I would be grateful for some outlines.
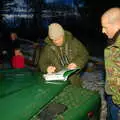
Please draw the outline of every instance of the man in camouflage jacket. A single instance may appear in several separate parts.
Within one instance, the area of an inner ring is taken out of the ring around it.
[[[106,34],[108,36],[109,40],[109,46],[105,48],[104,53],[105,66],[106,72],[106,79],[105,90],[108,96],[110,103],[109,107],[111,112],[110,112],[112,119],[110,118],[108,119],[112,120],[116,120],[120,119],[120,86],[120,8],[111,8],[108,10],[102,15],[101,20],[102,28],[102,32]],[[108,103],[109,105],[109,102]]]
[[[106,92],[110,95],[112,95],[113,101],[115,104],[119,104],[120,106],[120,29],[115,36],[114,37],[114,38],[116,42],[113,44],[109,46],[105,49],[105,59],[106,75],[106,84],[105,89],[106,87]]]
[[[84,45],[74,37],[73,36],[70,32],[66,31],[63,30],[62,26],[57,23],[52,23],[50,26],[49,24],[48,37],[46,37],[45,42],[46,44],[41,53],[40,59],[39,62],[39,67],[42,72],[47,73],[53,73],[61,70],[65,68],[72,69],[79,67],[81,70],[85,66],[88,60],[88,53]],[[77,85],[81,84],[80,79],[79,73],[78,75],[72,75],[71,78],[71,83]]]

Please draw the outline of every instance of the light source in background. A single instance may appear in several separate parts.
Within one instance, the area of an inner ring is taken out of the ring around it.
[[[67,23],[71,21],[71,22],[75,21],[74,22],[78,20],[78,18],[80,22],[81,18],[81,11],[79,9],[84,7],[85,5],[85,0],[43,0],[43,3],[41,11],[41,17],[40,22],[42,22],[42,24],[46,30],[47,28],[47,27],[50,23],[54,21],[55,22],[59,22],[59,23],[64,25],[69,24]]]
[[[0,13],[2,16],[2,22],[6,24],[7,26],[11,28],[15,28],[19,26],[20,26],[20,25],[22,21],[26,22],[28,24],[30,23],[34,16],[34,10],[31,6],[31,2],[28,0],[15,0],[11,1],[5,0],[2,2],[3,6],[1,10],[0,8]]]
[[[45,4],[52,4],[50,3],[55,4],[61,4],[73,7],[76,7],[76,5],[80,7],[84,7],[85,3],[85,0],[43,0]]]

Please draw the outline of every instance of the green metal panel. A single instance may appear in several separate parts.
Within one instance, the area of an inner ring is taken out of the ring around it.
[[[28,69],[15,69],[17,70],[13,69],[10,69],[6,71],[1,71],[2,79],[0,81],[0,97],[3,97],[9,94],[11,94],[25,88],[30,86],[34,84],[36,84],[37,80],[33,80],[35,79],[35,74],[38,74],[31,71],[26,70]],[[39,78],[41,78],[41,74],[37,73],[39,74]]]
[[[62,115],[64,118],[64,120],[91,120],[88,116],[89,112],[93,112],[94,114],[94,115],[92,119],[93,120],[99,120],[100,118],[100,114],[101,100],[100,96],[97,91],[92,91],[82,88],[75,87],[70,85],[68,85],[59,95],[55,97],[54,102],[57,103],[61,103],[67,106],[68,108]],[[56,120],[60,120],[58,115],[58,119],[57,117]]]
[[[3,71],[4,77],[4,79],[0,80],[0,120],[28,120],[42,108],[52,99],[65,87],[67,83],[63,82],[61,82],[58,84],[45,83],[40,73],[34,73],[30,71],[26,70],[8,70],[7,72]]]
[[[100,94],[98,92],[89,90],[83,88],[77,87],[71,85],[67,85],[63,90],[63,91],[58,94],[49,104],[53,103],[62,104],[63,104],[68,107],[67,108],[62,114],[56,115],[55,116],[54,120],[100,120],[100,116],[101,102]],[[35,115],[37,116],[35,116],[30,120],[38,120],[40,116],[39,114],[42,110],[40,112]],[[50,110],[48,110],[46,114],[47,115],[53,115],[51,110],[51,114],[50,111]],[[90,117],[91,112],[92,114]]]

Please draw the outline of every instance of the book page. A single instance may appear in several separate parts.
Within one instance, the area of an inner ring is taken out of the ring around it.
[[[56,80],[54,81],[60,80],[64,81],[65,79],[63,75],[64,74],[44,74],[43,77],[44,77],[46,81],[53,81]]]
[[[58,72],[50,74],[44,74],[43,77],[44,77],[46,81],[55,81],[53,80],[58,81],[56,80],[66,81],[69,75],[73,73],[78,70],[78,68],[76,69],[71,69],[73,70],[68,69],[64,69]]]

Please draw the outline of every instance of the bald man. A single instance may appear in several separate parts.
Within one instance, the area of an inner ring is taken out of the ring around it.
[[[120,8],[110,8],[102,15],[101,19],[102,29],[102,33],[106,34],[108,38],[109,44],[105,49],[104,52],[105,67],[106,71],[106,78],[105,91],[107,94],[108,109],[109,115],[112,117],[107,119],[110,120],[120,120]]]

